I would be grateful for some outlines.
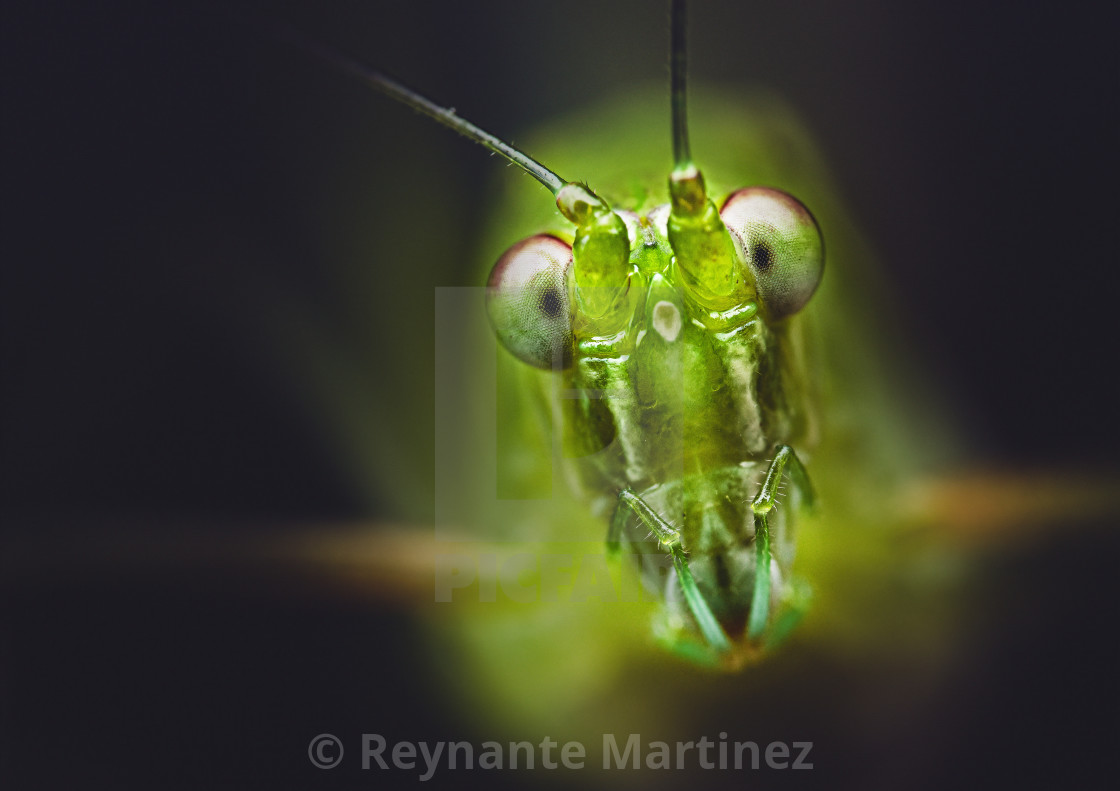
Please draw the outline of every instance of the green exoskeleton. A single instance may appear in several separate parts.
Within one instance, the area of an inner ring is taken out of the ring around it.
[[[501,257],[490,276],[489,314],[501,343],[525,363],[554,371],[561,379],[559,405],[567,460],[582,491],[610,520],[608,543],[614,549],[625,539],[634,547],[649,586],[660,588],[666,604],[657,628],[664,642],[689,656],[735,662],[757,645],[780,638],[800,615],[800,595],[790,576],[794,548],[788,510],[775,509],[779,488],[787,472],[804,502],[813,499],[809,479],[796,450],[811,441],[811,420],[796,315],[811,296],[822,274],[823,244],[814,218],[794,197],[765,187],[743,188],[726,197],[718,210],[688,149],[685,122],[680,10],[675,4],[675,165],[670,181],[671,203],[616,212],[586,186],[557,184],[557,204],[576,229],[573,242],[546,234],[519,242]]]
[[[788,472],[802,501],[811,502],[812,488],[796,450],[811,440],[811,421],[795,315],[808,300],[821,275],[822,243],[809,211],[787,194],[766,188],[746,188],[730,195],[719,212],[704,193],[701,173],[687,160],[673,172],[673,203],[638,212],[613,212],[583,187],[565,184],[558,192],[562,211],[577,216],[564,201],[586,204],[590,221],[578,225],[573,245],[547,234],[515,244],[499,261],[490,277],[489,313],[502,344],[526,363],[553,370],[561,378],[559,403],[567,461],[586,496],[610,517],[609,544],[615,548],[623,538],[634,547],[649,585],[660,588],[667,607],[658,626],[665,641],[691,656],[727,659],[781,636],[800,614],[799,594],[790,577],[793,549],[789,510],[776,508],[779,487]]]
[[[703,663],[735,667],[788,633],[806,606],[807,590],[793,578],[795,506],[813,504],[813,490],[803,461],[815,440],[810,378],[798,317],[821,280],[825,252],[819,227],[807,208],[779,188],[742,186],[728,193],[709,188],[690,151],[686,112],[684,3],[672,3],[672,167],[668,204],[645,197],[617,209],[586,185],[566,181],[517,150],[379,74],[329,56],[384,91],[520,165],[551,191],[566,225],[515,243],[496,262],[488,279],[487,308],[497,339],[521,364],[549,372],[545,378],[525,377],[541,388],[562,439],[566,475],[593,510],[607,518],[610,550],[627,543],[640,563],[644,581],[663,601],[655,626],[658,639],[678,653]],[[792,485],[792,501],[779,500],[788,480]]]

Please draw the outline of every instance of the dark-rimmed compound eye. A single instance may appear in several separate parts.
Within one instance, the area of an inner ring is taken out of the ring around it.
[[[747,265],[756,285],[763,313],[768,319],[776,320],[795,314],[808,302],[820,281],[823,270],[824,256],[822,236],[814,218],[800,202],[782,191],[765,187],[752,187],[737,191],[728,197],[720,213],[728,229],[742,241]]]
[[[557,370],[571,366],[573,341],[568,279],[571,273],[572,247],[554,236],[539,235],[524,240],[507,250],[498,260],[490,274],[486,299],[488,314],[498,339],[505,348],[521,360],[542,369]]]

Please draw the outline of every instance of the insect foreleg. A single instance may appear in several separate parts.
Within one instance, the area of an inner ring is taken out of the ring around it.
[[[780,444],[770,464],[763,484],[751,504],[754,515],[756,564],[755,583],[748,623],[748,637],[755,641],[764,633],[770,610],[770,576],[769,572],[771,560],[769,522],[769,514],[775,504],[775,500],[787,463],[791,481],[801,494],[803,504],[810,509],[814,506],[815,496],[806,470],[790,446]]]
[[[608,533],[608,549],[613,552],[617,550],[622,531],[630,514],[635,515],[656,537],[660,545],[669,551],[687,604],[703,636],[711,648],[721,653],[731,650],[730,642],[700,591],[689,568],[686,555],[680,544],[680,533],[637,495],[628,489],[620,490],[618,503]]]

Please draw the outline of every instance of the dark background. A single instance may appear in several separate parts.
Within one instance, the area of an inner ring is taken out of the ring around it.
[[[501,135],[562,113],[587,100],[664,74],[665,12],[659,3],[523,6],[519,3],[365,3],[160,6],[152,3],[6,3],[3,15],[4,135],[0,416],[0,531],[10,550],[35,535],[52,551],[79,553],[125,523],[144,533],[185,522],[221,538],[309,519],[399,518],[378,496],[356,491],[275,353],[255,334],[244,282],[268,282],[330,310],[333,237],[364,222],[362,211],[416,199],[384,174],[393,160],[414,169],[420,190],[459,197],[437,200],[439,232],[466,240],[487,209],[466,191],[500,167],[485,154],[261,33],[278,22],[380,66]],[[1037,2],[997,11],[958,2],[750,3],[692,10],[695,79],[766,84],[793,103],[818,138],[842,193],[887,268],[915,347],[953,394],[973,443],[993,465],[1110,469],[1119,437],[1114,362],[1116,67],[1112,18]],[[447,722],[428,705],[424,680],[400,671],[411,662],[408,618],[364,605],[270,596],[234,583],[132,575],[24,573],[12,560],[0,585],[0,779],[10,788],[113,787],[282,787],[333,782],[301,760],[310,735],[368,722],[368,700],[383,700],[417,738],[437,739]],[[940,738],[947,760],[929,787],[965,772],[1042,788],[1075,757],[1078,778],[1101,781],[1117,726],[1112,644],[1076,651],[1086,632],[1113,624],[1061,610],[1048,633],[1025,621],[960,685],[958,706],[914,727],[919,739]],[[1044,614],[1062,594],[1116,607],[1107,561],[1117,542],[1107,533],[1082,547],[1073,538],[1063,564],[1024,607]],[[470,284],[470,256],[441,262],[410,286],[394,285],[407,264],[385,260],[387,301],[406,290]],[[1008,584],[1030,591],[1044,559],[1028,556],[1009,562]],[[1011,728],[1002,749],[980,748],[967,734]],[[430,336],[403,331],[402,342],[429,356]],[[1012,714],[1032,694],[1037,728]],[[431,429],[420,427],[416,443],[431,448]]]

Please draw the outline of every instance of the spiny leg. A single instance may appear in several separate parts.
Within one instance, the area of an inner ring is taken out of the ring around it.
[[[754,515],[756,564],[755,583],[748,623],[748,637],[755,641],[762,636],[768,620],[770,605],[770,566],[771,558],[768,515],[776,503],[775,498],[787,464],[791,480],[801,493],[804,506],[813,508],[815,497],[806,470],[790,446],[780,444],[769,466],[763,485],[751,504]],[[788,632],[792,625],[783,630]]]
[[[732,646],[700,591],[690,571],[685,553],[680,544],[680,533],[637,495],[628,489],[620,490],[618,503],[610,524],[607,542],[609,551],[614,552],[618,550],[620,538],[628,517],[632,513],[653,533],[660,545],[669,551],[687,604],[704,638],[712,648],[719,652],[728,652]]]

